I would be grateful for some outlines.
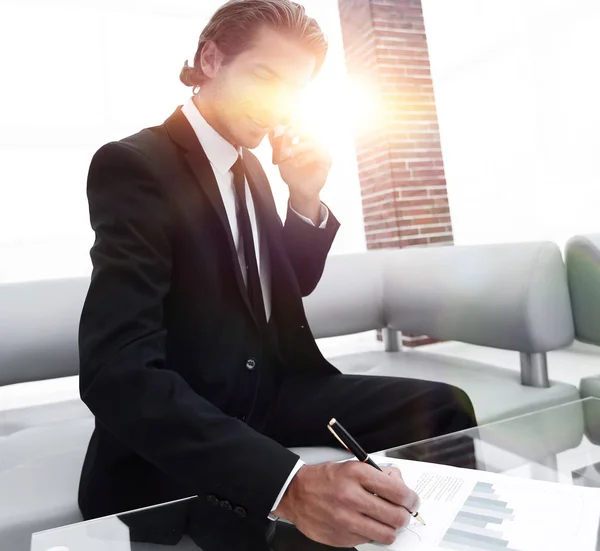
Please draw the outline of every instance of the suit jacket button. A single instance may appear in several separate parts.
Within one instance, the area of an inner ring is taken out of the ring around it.
[[[219,500],[213,495],[208,495],[207,497],[207,501],[212,505],[217,505],[219,504]]]
[[[234,513],[237,515],[242,518],[244,518],[247,516],[247,512],[246,511],[243,507],[239,506],[237,506],[236,508],[235,506]]]
[[[249,358],[246,363],[246,368],[249,370],[254,370],[254,369],[256,366],[256,360],[253,358]]]
[[[232,506],[231,505],[228,501],[224,500],[220,502],[221,507],[225,509],[226,510],[230,511],[232,510]]]

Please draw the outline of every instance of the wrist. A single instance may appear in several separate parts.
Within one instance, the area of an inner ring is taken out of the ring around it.
[[[278,506],[272,513],[275,517],[286,520],[293,523],[293,505],[295,498],[296,491],[300,484],[304,476],[307,467],[304,464],[298,471],[288,486]]]
[[[321,202],[319,194],[309,197],[303,197],[291,194],[290,197],[290,204],[294,211],[301,215],[311,219],[315,224],[319,223],[321,212]]]

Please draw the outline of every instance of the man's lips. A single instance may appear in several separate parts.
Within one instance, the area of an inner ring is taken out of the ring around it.
[[[267,132],[270,130],[271,126],[261,121],[250,116],[248,116],[249,120],[258,128],[263,131]]]

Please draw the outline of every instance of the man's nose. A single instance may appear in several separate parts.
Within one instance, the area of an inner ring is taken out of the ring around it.
[[[274,125],[280,124],[286,126],[290,124],[293,117],[293,114],[297,103],[293,97],[282,95],[272,96],[269,102],[269,104],[264,106],[266,114],[268,112],[268,120]]]

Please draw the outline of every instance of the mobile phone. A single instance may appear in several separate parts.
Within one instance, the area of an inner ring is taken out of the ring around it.
[[[272,162],[276,165],[280,164],[291,157],[293,138],[286,132],[287,126],[279,125],[274,128],[271,143],[273,151]]]

